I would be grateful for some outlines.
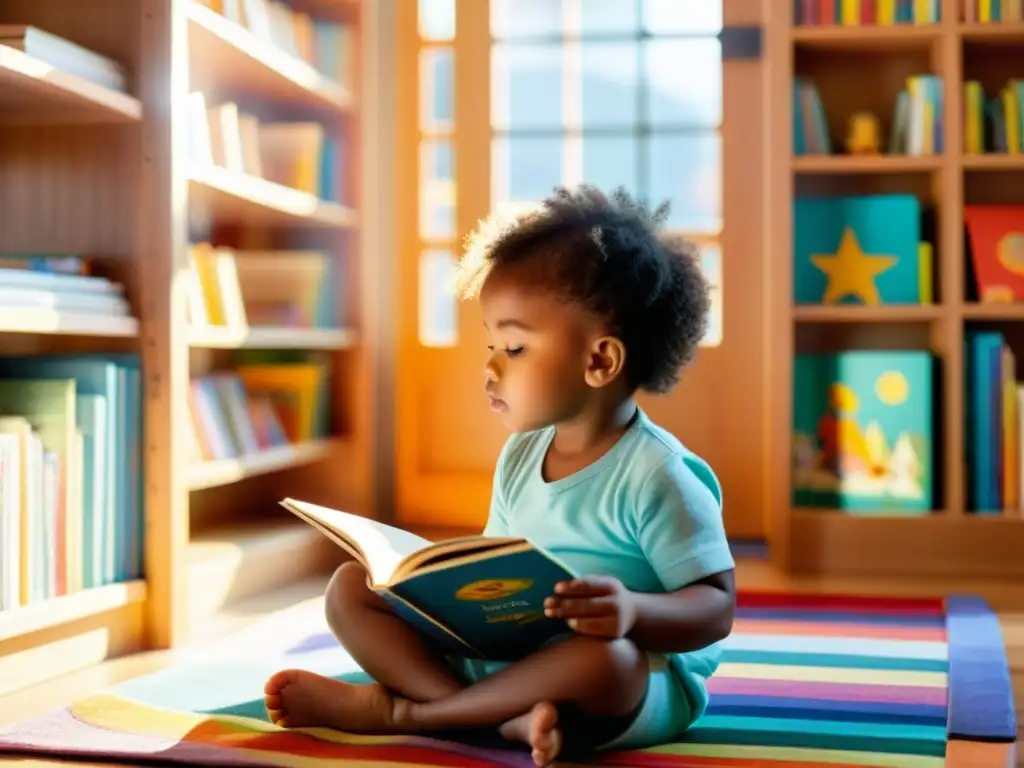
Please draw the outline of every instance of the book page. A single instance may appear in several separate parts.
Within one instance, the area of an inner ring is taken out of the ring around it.
[[[308,517],[356,544],[362,552],[364,563],[375,585],[386,585],[392,574],[404,558],[431,544],[428,540],[398,528],[370,519],[292,499],[285,499],[281,504],[298,515]]]

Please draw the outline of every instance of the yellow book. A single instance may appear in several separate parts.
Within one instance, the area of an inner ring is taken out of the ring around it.
[[[1003,389],[1003,485],[1004,511],[1018,510],[1020,501],[1018,467],[1019,440],[1015,372],[1015,356],[1008,346],[1004,346],[1002,351]]]
[[[932,304],[934,300],[932,291],[933,277],[933,251],[932,244],[928,242],[921,242],[919,245],[919,292],[921,304]]]
[[[841,23],[845,26],[859,26],[860,22],[860,5],[859,0],[840,0],[841,4]]]
[[[992,2],[997,0],[978,0],[978,20],[982,23],[987,23],[992,21]]]
[[[894,26],[896,22],[896,0],[878,0],[876,20],[879,26]]]
[[[969,81],[964,84],[965,134],[965,140],[964,151],[969,154],[979,154],[983,152],[983,93],[981,83],[977,81]]]
[[[254,364],[238,366],[236,372],[250,395],[262,394],[270,396],[285,433],[290,442],[297,443],[313,439],[318,411],[318,396],[324,381],[324,372],[321,366],[313,364]]]
[[[931,4],[931,0],[914,0],[913,15],[914,24],[926,24],[931,23],[930,12]]]
[[[1010,85],[1001,92],[1001,97],[1004,109],[1006,129],[1006,139],[1008,154],[1017,155],[1021,153],[1020,117],[1020,106],[1012,80]]]
[[[206,318],[209,325],[222,326],[226,324],[226,314],[221,298],[218,280],[216,255],[212,246],[208,243],[199,243],[193,246],[191,256],[198,274],[206,309]]]

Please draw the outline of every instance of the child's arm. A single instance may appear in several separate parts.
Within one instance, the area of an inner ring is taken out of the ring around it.
[[[701,649],[727,636],[731,630],[735,601],[733,574],[734,563],[724,529],[717,481],[707,466],[693,456],[676,454],[650,470],[640,485],[626,524],[664,587],[663,594],[630,593],[618,580],[602,576],[588,577],[562,586],[549,604],[552,616],[564,618],[580,633],[609,637],[630,637],[639,647],[658,652],[687,652]]]
[[[724,639],[731,632],[734,609],[734,582],[732,570],[715,574],[673,592],[656,594],[631,592],[616,579],[604,576],[589,577],[558,585],[557,596],[548,602],[548,614],[553,617],[564,618],[574,630],[582,634],[612,638],[629,637],[641,648],[657,652],[676,653],[695,651]]]

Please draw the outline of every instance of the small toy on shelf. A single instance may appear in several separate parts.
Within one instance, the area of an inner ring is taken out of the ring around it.
[[[857,112],[850,117],[849,128],[847,136],[846,147],[849,154],[859,156],[880,154],[881,136],[878,118],[870,112]]]

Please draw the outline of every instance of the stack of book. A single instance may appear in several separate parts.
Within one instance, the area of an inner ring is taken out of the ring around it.
[[[1017,380],[1016,357],[1002,333],[995,331],[972,331],[967,334],[965,403],[966,427],[964,443],[966,453],[968,508],[978,515],[1024,515],[1021,489],[1024,482],[1024,457],[1021,450],[1022,419],[1024,415],[1024,385]]]
[[[313,121],[281,122],[262,122],[253,115],[241,110],[235,101],[208,105],[204,93],[196,91],[189,94],[189,160],[199,166],[216,166],[236,173],[264,179],[314,196],[327,202],[343,203],[338,141],[326,131],[320,123]]]
[[[8,610],[103,585],[141,577],[143,556],[141,411],[142,391],[139,361],[137,355],[67,355],[57,356],[0,358],[0,609]]]
[[[190,246],[188,264],[188,316],[191,327],[219,327],[242,332],[249,327],[338,328],[340,314],[337,259],[322,251],[250,251],[219,247],[203,242]]]
[[[238,459],[277,447],[326,438],[329,428],[328,394],[329,367],[326,361],[311,356],[290,361],[285,357],[279,358],[282,362],[253,362],[238,365],[236,369],[195,378],[191,381],[189,405],[192,419],[191,459],[198,462]]]
[[[0,305],[10,309],[43,310],[55,312],[126,318],[131,316],[130,306],[124,295],[123,286],[104,277],[87,274],[88,262],[78,257],[0,255]]]
[[[1018,155],[1024,153],[1024,114],[1021,107],[1024,102],[1024,80],[1010,79],[994,98],[987,99],[982,83],[974,79],[964,82],[964,152],[968,154],[978,154],[990,152]]]

